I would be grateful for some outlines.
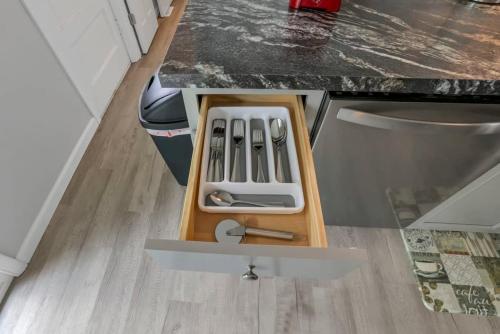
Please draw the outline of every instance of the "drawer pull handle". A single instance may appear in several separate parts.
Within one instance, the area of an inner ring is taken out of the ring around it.
[[[259,278],[257,274],[255,274],[253,270],[256,267],[253,265],[249,265],[248,267],[248,271],[243,274],[242,277],[243,279],[248,280],[256,280]]]
[[[431,134],[441,134],[447,130],[461,131],[465,135],[488,135],[500,133],[500,122],[472,123],[458,123],[440,122],[416,120],[393,117],[375,114],[347,108],[340,108],[337,114],[337,119],[352,123],[381,129],[405,131],[416,131]]]

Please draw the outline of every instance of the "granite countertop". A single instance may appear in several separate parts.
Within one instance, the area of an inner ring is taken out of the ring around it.
[[[339,13],[303,11],[296,12],[288,10],[288,0],[190,0],[160,71],[160,79],[164,87],[318,89],[337,91],[387,92],[435,94],[500,95],[500,6],[480,5],[459,0],[345,0]]]

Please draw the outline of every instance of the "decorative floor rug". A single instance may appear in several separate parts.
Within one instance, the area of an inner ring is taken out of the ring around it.
[[[477,233],[446,231],[436,231],[409,229],[403,229],[402,234],[419,286],[425,306],[431,310],[439,312],[461,313],[488,316],[500,316],[500,234]]]

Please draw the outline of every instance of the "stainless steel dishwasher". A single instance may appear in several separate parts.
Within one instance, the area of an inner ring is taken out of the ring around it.
[[[397,228],[408,226],[477,178],[500,163],[500,104],[476,103],[447,103],[423,101],[413,102],[383,101],[364,98],[337,99],[332,97],[325,112],[321,113],[318,129],[313,137],[313,150],[325,224],[356,226]],[[485,198],[493,205],[500,205],[499,198]]]

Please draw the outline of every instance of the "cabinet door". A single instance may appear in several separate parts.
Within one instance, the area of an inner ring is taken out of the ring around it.
[[[96,0],[79,1],[75,0],[25,0],[25,5],[62,64],[94,115],[100,120],[114,93],[128,69],[130,62],[108,1]]]
[[[148,51],[158,28],[158,24],[156,14],[152,0],[126,0],[127,5],[130,12],[133,16],[135,20],[133,25],[135,30],[136,34],[142,53],[146,54]]]
[[[250,266],[255,266],[254,270],[257,275],[272,276],[337,278],[355,268],[366,260],[365,250],[351,249],[328,248],[314,166],[302,101],[299,97],[287,95],[270,96],[242,95],[213,95],[203,97],[200,113],[189,178],[180,226],[179,240],[148,240],[146,250],[167,269],[244,274]],[[290,214],[207,213],[200,210],[197,202],[205,126],[209,107],[216,106],[260,106],[283,106],[288,108],[293,128],[305,205],[303,212]],[[296,237],[292,240],[284,240],[254,236],[246,236],[241,244],[231,245],[217,243],[215,239],[215,229],[217,224],[224,219],[234,219],[241,222],[245,222],[248,226],[273,230],[286,230],[294,233]]]

